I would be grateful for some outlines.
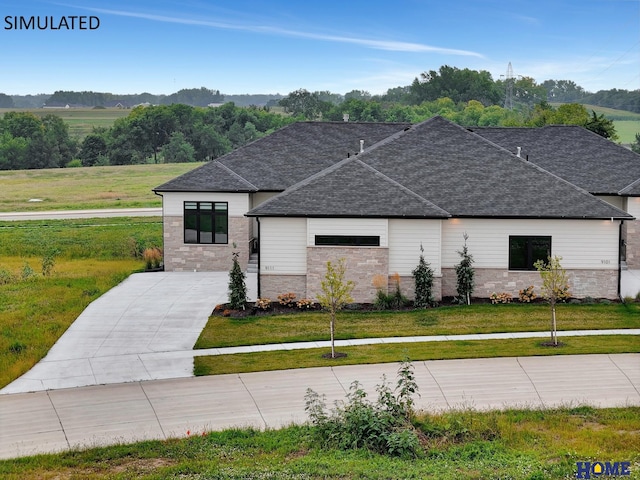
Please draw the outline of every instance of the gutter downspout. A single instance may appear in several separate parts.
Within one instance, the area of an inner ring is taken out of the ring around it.
[[[618,258],[618,278],[617,293],[620,300],[623,301],[621,294],[621,282],[622,260],[622,250],[623,246],[622,241],[622,228],[625,220],[621,220],[619,226],[619,236],[618,243],[619,241]]]
[[[154,194],[161,197],[162,199],[162,233],[163,231],[162,238],[162,246],[163,260],[162,270],[165,271],[165,262],[164,253],[166,252],[165,245],[164,224],[164,199],[163,195],[154,190],[153,189]]]
[[[257,297],[261,299],[261,255],[260,238],[261,240],[260,231],[260,221],[259,217],[256,217],[257,224],[258,228],[257,249],[258,262],[257,269],[258,270],[257,275]]]

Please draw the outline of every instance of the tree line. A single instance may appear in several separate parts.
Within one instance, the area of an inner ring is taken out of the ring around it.
[[[229,102],[217,108],[206,108],[177,104],[133,108],[128,116],[116,120],[111,128],[97,128],[81,141],[71,137],[67,126],[60,117],[50,114],[41,117],[29,112],[7,112],[0,121],[0,170],[51,168],[71,166],[119,165],[160,162],[170,163],[178,162],[206,161],[220,156],[244,144],[266,135],[296,120],[261,108],[240,108]]]
[[[375,96],[366,91],[354,90],[343,95],[327,92],[310,92],[301,88],[270,104],[281,106],[288,115],[276,113],[269,107],[238,107],[231,102],[215,108],[192,106],[187,103],[215,103],[222,98],[219,92],[204,88],[183,90],[165,98],[165,104],[134,107],[127,117],[116,120],[111,128],[98,128],[81,140],[71,138],[66,124],[56,115],[39,116],[26,112],[7,112],[0,121],[0,169],[27,169],[71,166],[118,165],[154,162],[183,162],[211,160],[294,121],[306,120],[323,121],[402,122],[416,123],[438,115],[465,126],[524,126],[537,127],[550,124],[572,124],[581,125],[607,138],[618,139],[612,121],[594,112],[589,113],[581,103],[566,103],[554,108],[547,100],[558,101],[577,98],[584,91],[572,81],[548,81],[540,85],[528,77],[494,81],[488,72],[445,66],[436,71],[425,72],[409,86],[390,89],[383,95]],[[56,92],[58,100],[105,101],[106,97],[96,97],[94,92]],[[615,98],[624,98],[624,91],[615,91]],[[508,92],[511,102],[504,102]]]

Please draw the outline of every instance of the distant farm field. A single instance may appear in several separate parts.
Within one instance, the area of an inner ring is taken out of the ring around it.
[[[114,208],[134,208],[161,207],[161,198],[153,193],[152,189],[173,178],[202,165],[202,163],[182,163],[180,164],[153,164],[122,166],[6,171],[0,171],[0,212]]]
[[[82,139],[88,134],[92,132],[94,127],[102,127],[107,128],[111,127],[116,119],[125,117],[132,111],[129,109],[105,108],[106,109],[82,108],[40,108],[38,109],[0,109],[0,116],[7,112],[11,111],[30,112],[41,117],[49,114],[53,114],[60,117],[69,127],[70,135],[75,138]]]
[[[618,142],[627,145],[633,143],[635,140],[635,135],[640,132],[640,114],[628,111],[592,105],[588,104],[584,104],[584,106],[590,114],[594,111],[599,115],[604,114],[606,118],[613,120],[615,128],[619,138]]]

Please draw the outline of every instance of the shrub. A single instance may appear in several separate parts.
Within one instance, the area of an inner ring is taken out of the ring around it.
[[[55,258],[59,255],[60,251],[54,248],[51,248],[45,252],[44,256],[43,256],[41,265],[42,269],[42,275],[46,277],[51,275],[53,271],[55,264]]]
[[[390,295],[379,289],[376,294],[376,298],[374,302],[375,308],[379,310],[390,310],[392,307],[393,299],[393,295]]]
[[[475,287],[475,283],[474,278],[475,272],[472,266],[474,261],[472,255],[468,253],[467,241],[469,237],[466,232],[463,234],[464,242],[463,250],[458,252],[461,258],[460,263],[455,266],[455,269],[457,281],[457,289],[458,299],[460,303],[465,303],[470,305],[471,300],[471,296]]]
[[[314,308],[314,302],[310,299],[304,298],[299,300],[296,304],[297,308],[302,310],[303,309],[310,309]]]
[[[66,164],[67,169],[68,168],[75,168],[82,167],[83,165],[81,160],[79,159],[74,159],[70,161]]]
[[[158,268],[161,266],[163,257],[162,252],[158,247],[154,247],[144,249],[142,256],[147,270]]]
[[[22,269],[21,274],[21,279],[24,280],[28,280],[34,277],[35,276],[35,272],[27,262],[25,262]]]
[[[265,311],[271,308],[271,299],[267,298],[259,298],[256,300],[255,307],[256,307],[264,311]]]
[[[504,304],[511,303],[512,297],[512,295],[506,292],[498,293],[494,292],[490,295],[491,303],[493,304],[497,304],[499,303]]]
[[[434,300],[432,291],[433,289],[434,273],[428,262],[424,258],[424,250],[421,243],[420,250],[421,254],[420,254],[418,266],[412,272],[414,278],[415,288],[415,300],[414,304],[416,308],[427,308],[434,305],[435,301]]]
[[[291,308],[295,305],[296,294],[291,292],[283,294],[277,296],[280,305],[285,306]]]
[[[537,298],[537,296],[534,292],[534,287],[535,286],[531,285],[527,287],[527,288],[519,290],[519,298],[520,302],[525,303],[530,303]]]
[[[395,290],[391,297],[392,308],[396,309],[400,309],[406,306],[409,302],[407,298],[402,294],[400,284],[400,276],[397,272],[392,275],[392,280],[395,285]]]
[[[9,271],[5,269],[0,269],[0,285],[5,285],[13,283],[15,279],[14,275]]]
[[[9,351],[14,354],[19,354],[26,350],[28,346],[23,343],[19,342],[15,342],[9,346]]]
[[[378,453],[407,458],[418,457],[421,452],[419,438],[411,422],[413,415],[413,396],[418,390],[413,371],[413,365],[408,361],[403,361],[399,369],[396,390],[391,389],[383,375],[383,383],[377,386],[378,396],[377,402],[373,403],[368,400],[366,393],[357,380],[351,384],[346,402],[337,403],[329,413],[326,409],[325,397],[308,388],[305,397],[305,409],[311,421],[313,438],[324,447],[331,447],[345,450],[362,448]]]
[[[232,261],[233,263],[232,268],[229,274],[229,306],[233,309],[244,309],[247,299],[247,288],[245,282],[245,275],[240,266],[238,260],[239,252],[232,252]]]

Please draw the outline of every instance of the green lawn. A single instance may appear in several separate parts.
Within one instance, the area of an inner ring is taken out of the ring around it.
[[[183,163],[181,164],[153,164],[122,166],[90,167],[7,171],[0,171],[0,212],[80,209],[154,207],[159,207],[163,204],[161,197],[153,193],[152,189],[203,164],[199,163]],[[40,199],[42,202],[29,202],[30,199]]]
[[[423,414],[416,419],[415,426],[422,440],[423,453],[417,458],[404,459],[374,454],[362,449],[346,451],[319,448],[312,440],[310,426],[294,426],[275,431],[259,431],[251,429],[238,429],[161,441],[154,441],[0,461],[0,477],[7,480],[64,479],[256,479],[427,479],[454,480],[489,479],[548,480],[576,478],[576,461],[631,461],[632,474],[629,479],[640,478],[637,465],[640,461],[640,408],[598,409],[579,407],[544,410],[510,410],[499,412],[451,411],[440,414]]]
[[[43,357],[89,303],[136,271],[140,271],[145,266],[139,256],[145,247],[162,246],[162,227],[158,219],[144,217],[79,220],[61,220],[26,222],[0,222],[0,388],[22,375]],[[42,275],[43,258],[51,251],[57,251],[50,276]]]
[[[547,304],[537,304],[481,305],[441,307],[432,309],[394,312],[394,311],[341,312],[336,323],[336,339],[481,333],[528,331],[546,331],[549,327],[550,312]],[[318,311],[283,315],[236,318],[212,316],[197,342],[195,348],[212,348],[243,345],[306,341],[327,340],[329,319],[327,314]],[[624,304],[562,304],[557,307],[558,330],[640,328],[640,303]]]

